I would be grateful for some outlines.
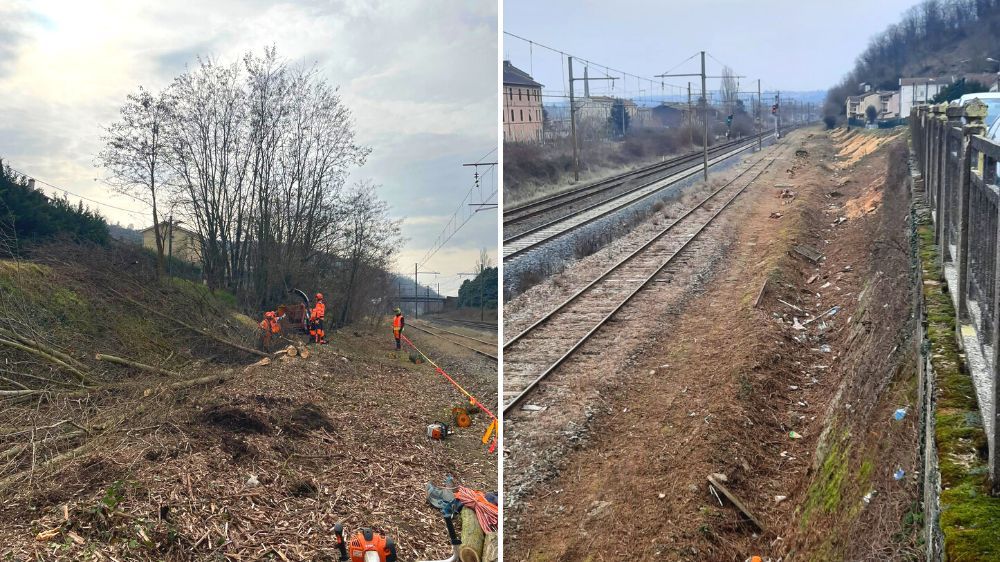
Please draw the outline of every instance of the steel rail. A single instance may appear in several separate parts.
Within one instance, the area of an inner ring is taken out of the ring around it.
[[[469,345],[467,345],[444,336],[439,333],[420,327],[411,323],[407,326],[432,335],[433,335],[453,344],[470,350],[494,361],[498,362],[498,357]]]
[[[674,252],[636,287],[567,351],[524,387],[509,401],[503,406],[503,413],[507,414],[525,398],[545,379],[560,366],[616,314],[659,275],[726,209],[776,161],[778,157],[785,153],[787,149],[771,157],[770,161],[720,207]],[[549,320],[570,303],[574,301],[620,267],[650,247],[653,243],[661,238],[682,220],[704,205],[709,200],[766,159],[762,158],[748,168],[669,225],[652,239],[614,265],[599,277],[577,292],[528,328],[503,345],[504,351],[528,333]]]
[[[503,242],[505,247],[512,243],[582,215],[603,206],[609,206],[607,210],[602,211],[587,219],[558,230],[547,236],[522,247],[504,253],[503,261],[509,260],[519,255],[526,253],[551,240],[578,229],[591,223],[655,195],[677,183],[686,179],[697,173],[703,167],[699,164],[682,170],[666,178],[659,178],[632,188],[607,200],[595,203],[577,211],[510,237]],[[751,148],[754,144],[750,143],[744,146],[732,148],[730,152],[716,156],[710,166],[721,162]],[[635,198],[627,199],[631,195],[656,185],[661,182],[668,182],[663,185]]]
[[[692,161],[699,161],[703,156],[701,150],[679,156],[596,181],[579,187],[557,193],[504,210],[504,226],[515,224],[529,218],[549,211],[571,202],[612,189],[628,181],[652,175]],[[755,142],[758,136],[767,136],[774,133],[762,133],[710,147],[710,153],[718,153],[742,144]],[[559,200],[572,197],[571,201],[561,202],[557,205],[544,206]]]

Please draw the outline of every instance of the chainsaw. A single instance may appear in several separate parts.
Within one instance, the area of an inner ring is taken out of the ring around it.
[[[342,525],[338,523],[333,528],[336,544],[340,554],[339,562],[397,562],[396,546],[393,540],[386,536],[375,532],[370,528],[363,528],[352,535],[348,538]],[[459,552],[461,541],[457,536],[450,516],[442,516],[447,528],[453,552],[449,558],[435,561],[418,561],[422,562],[457,562],[459,558]]]

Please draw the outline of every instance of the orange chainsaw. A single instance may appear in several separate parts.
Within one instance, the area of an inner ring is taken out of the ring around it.
[[[370,528],[363,528],[348,538],[342,525],[338,523],[333,528],[336,544],[340,554],[340,562],[397,562],[396,546],[393,540],[386,536],[375,532]],[[422,562],[457,562],[459,558],[459,548],[462,542],[457,536],[450,517],[442,516],[446,524],[453,551],[452,556],[446,559],[434,561],[419,561]]]

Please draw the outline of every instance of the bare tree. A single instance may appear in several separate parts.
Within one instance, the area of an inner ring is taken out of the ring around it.
[[[739,88],[738,81],[734,72],[729,66],[724,66],[722,70],[720,88],[720,97],[728,113],[733,113],[738,99],[738,92]]]
[[[343,204],[345,215],[343,222],[343,235],[348,247],[345,253],[346,271],[346,285],[340,319],[340,324],[345,324],[352,320],[351,312],[360,305],[357,301],[362,279],[366,272],[383,271],[387,269],[402,240],[399,220],[392,220],[389,216],[389,205],[377,197],[376,186],[367,180],[356,184],[344,195]]]
[[[141,87],[137,93],[130,94],[121,109],[121,119],[108,126],[103,137],[104,149],[98,154],[97,164],[103,166],[110,174],[108,181],[118,192],[142,201],[150,207],[157,255],[157,274],[163,274],[165,259],[164,252],[166,235],[163,209],[169,205],[167,183],[171,171],[168,163],[169,147],[167,143],[168,129],[173,113],[172,105],[164,94],[153,94]]]

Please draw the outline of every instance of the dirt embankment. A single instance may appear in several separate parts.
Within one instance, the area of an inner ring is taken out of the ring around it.
[[[505,556],[513,560],[617,560],[622,559],[743,560],[752,555],[797,560],[891,560],[915,558],[919,528],[917,404],[911,306],[913,293],[906,225],[908,196],[902,185],[905,162],[901,143],[891,143],[856,158],[838,152],[855,138],[815,131],[791,138],[797,156],[764,175],[739,209],[744,221],[733,231],[727,256],[705,288],[678,313],[662,316],[659,344],[639,354],[626,386],[605,396],[588,441],[567,455],[558,475],[536,489],[513,511],[519,517],[507,535]],[[729,501],[710,495],[707,476],[724,474],[727,487],[765,527],[757,530]]]
[[[64,254],[43,263],[4,264],[0,271],[0,292],[9,297],[14,290],[38,318],[63,318],[41,339],[81,363],[96,383],[87,388],[64,383],[64,368],[29,353],[0,349],[5,388],[13,380],[46,388],[46,395],[7,401],[0,406],[0,560],[146,560],[247,559],[336,560],[331,528],[337,521],[352,529],[370,525],[394,538],[406,558],[445,556],[450,550],[444,525],[425,501],[427,482],[441,483],[447,474],[475,489],[496,490],[497,460],[479,442],[489,420],[473,415],[472,426],[439,443],[426,438],[427,423],[450,418],[451,408],[467,402],[430,366],[410,363],[407,354],[395,354],[388,325],[329,332],[330,346],[311,346],[309,358],[274,359],[270,365],[245,368],[258,359],[114,297],[111,288],[234,341],[252,339],[253,327],[243,326],[225,303],[178,282],[157,282],[115,255],[104,267]],[[477,356],[411,335],[418,345],[484,400],[495,402],[496,371]],[[176,388],[172,377],[93,361],[94,351],[114,353],[176,371],[183,379],[207,377],[201,385]],[[216,326],[221,311],[229,328]]]

